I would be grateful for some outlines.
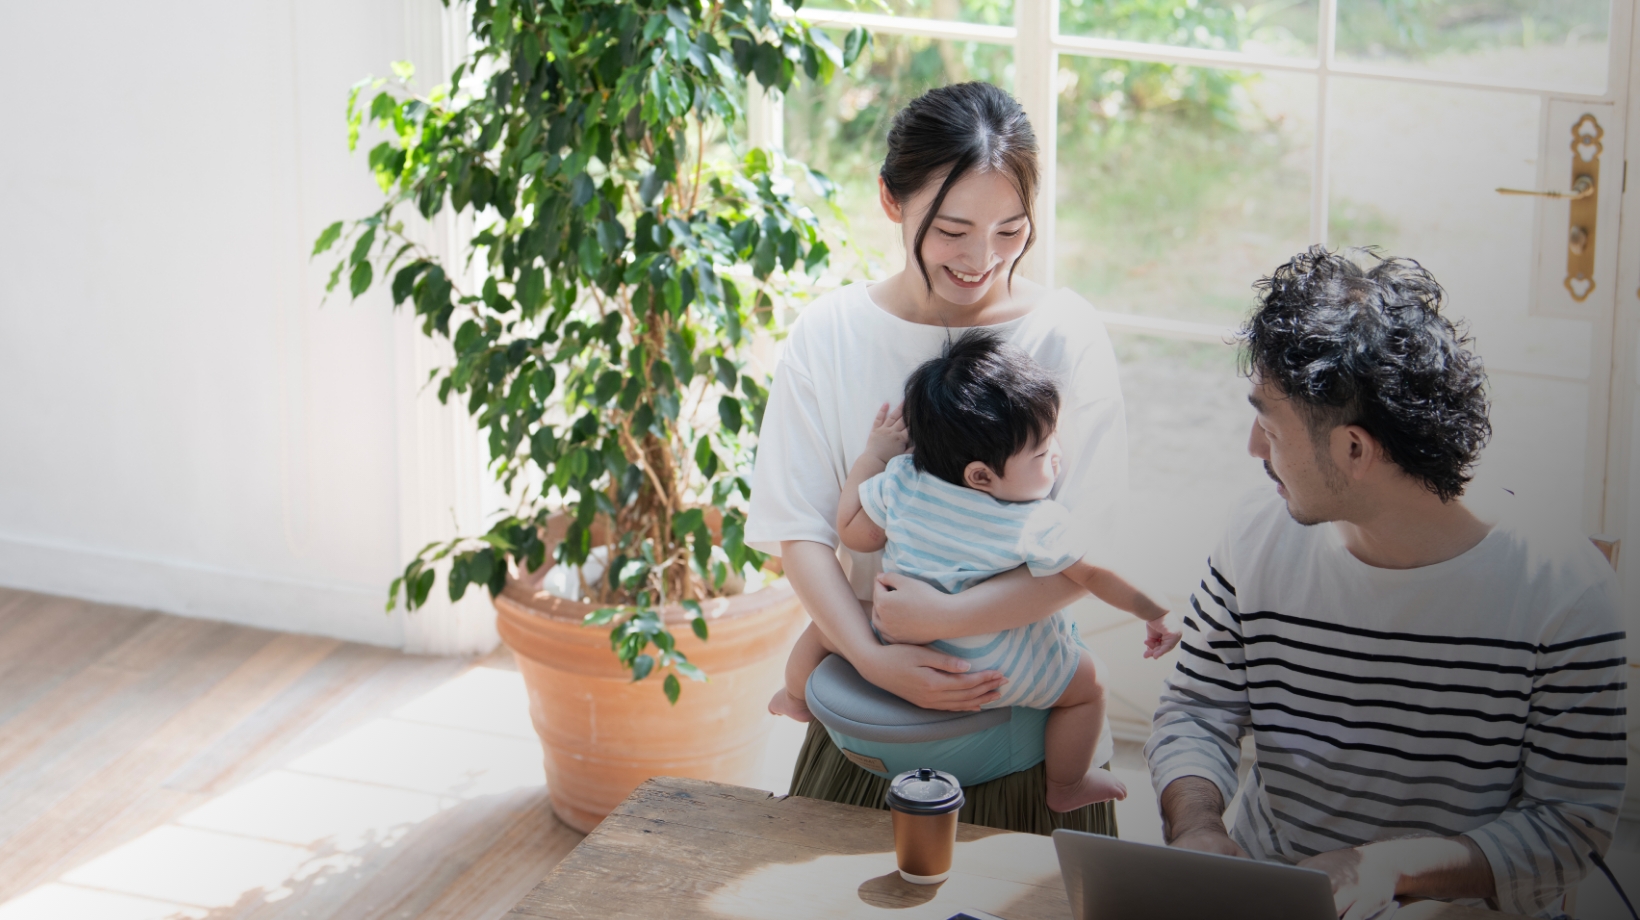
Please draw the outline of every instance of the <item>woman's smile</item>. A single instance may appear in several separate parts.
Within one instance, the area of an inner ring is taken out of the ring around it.
[[[989,281],[995,267],[988,269],[982,273],[975,274],[960,272],[945,265],[944,269],[951,280],[960,287],[967,289],[973,289],[982,287]]]

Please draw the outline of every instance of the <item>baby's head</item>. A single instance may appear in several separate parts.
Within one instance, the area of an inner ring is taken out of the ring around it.
[[[1056,437],[1059,395],[1055,380],[1024,353],[985,328],[971,328],[946,347],[941,355],[920,365],[907,380],[903,410],[916,468],[958,485],[984,491],[1001,500],[1020,502],[1047,498],[1057,477],[1060,454]]]

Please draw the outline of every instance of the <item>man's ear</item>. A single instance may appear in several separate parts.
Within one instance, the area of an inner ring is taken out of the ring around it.
[[[885,214],[892,223],[901,224],[904,219],[903,210],[900,204],[889,191],[883,178],[879,174],[878,179],[880,204]]]
[[[1335,455],[1335,461],[1354,481],[1368,477],[1380,463],[1388,459],[1379,441],[1362,427],[1355,425],[1345,425],[1338,428],[1338,439],[1335,443],[1339,455]]]
[[[964,470],[963,477],[964,482],[968,487],[989,493],[995,488],[997,477],[993,470],[986,464],[981,461],[976,460],[969,463]]]

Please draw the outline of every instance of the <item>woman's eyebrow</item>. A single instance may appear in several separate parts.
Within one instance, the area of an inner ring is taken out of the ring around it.
[[[942,214],[937,214],[935,219],[969,226],[973,226],[974,222],[963,218]],[[1024,219],[1028,216],[1026,213],[1022,212],[1006,219],[998,223],[1005,224]]]

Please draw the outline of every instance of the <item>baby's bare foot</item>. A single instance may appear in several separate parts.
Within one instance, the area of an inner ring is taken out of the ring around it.
[[[782,688],[771,699],[767,708],[772,714],[788,717],[800,722],[808,722],[813,720],[812,714],[804,701],[794,697]]]
[[[1060,784],[1049,781],[1046,799],[1049,809],[1056,812],[1069,812],[1093,803],[1114,800],[1123,800],[1128,796],[1125,784],[1110,771],[1094,767],[1076,783]]]

